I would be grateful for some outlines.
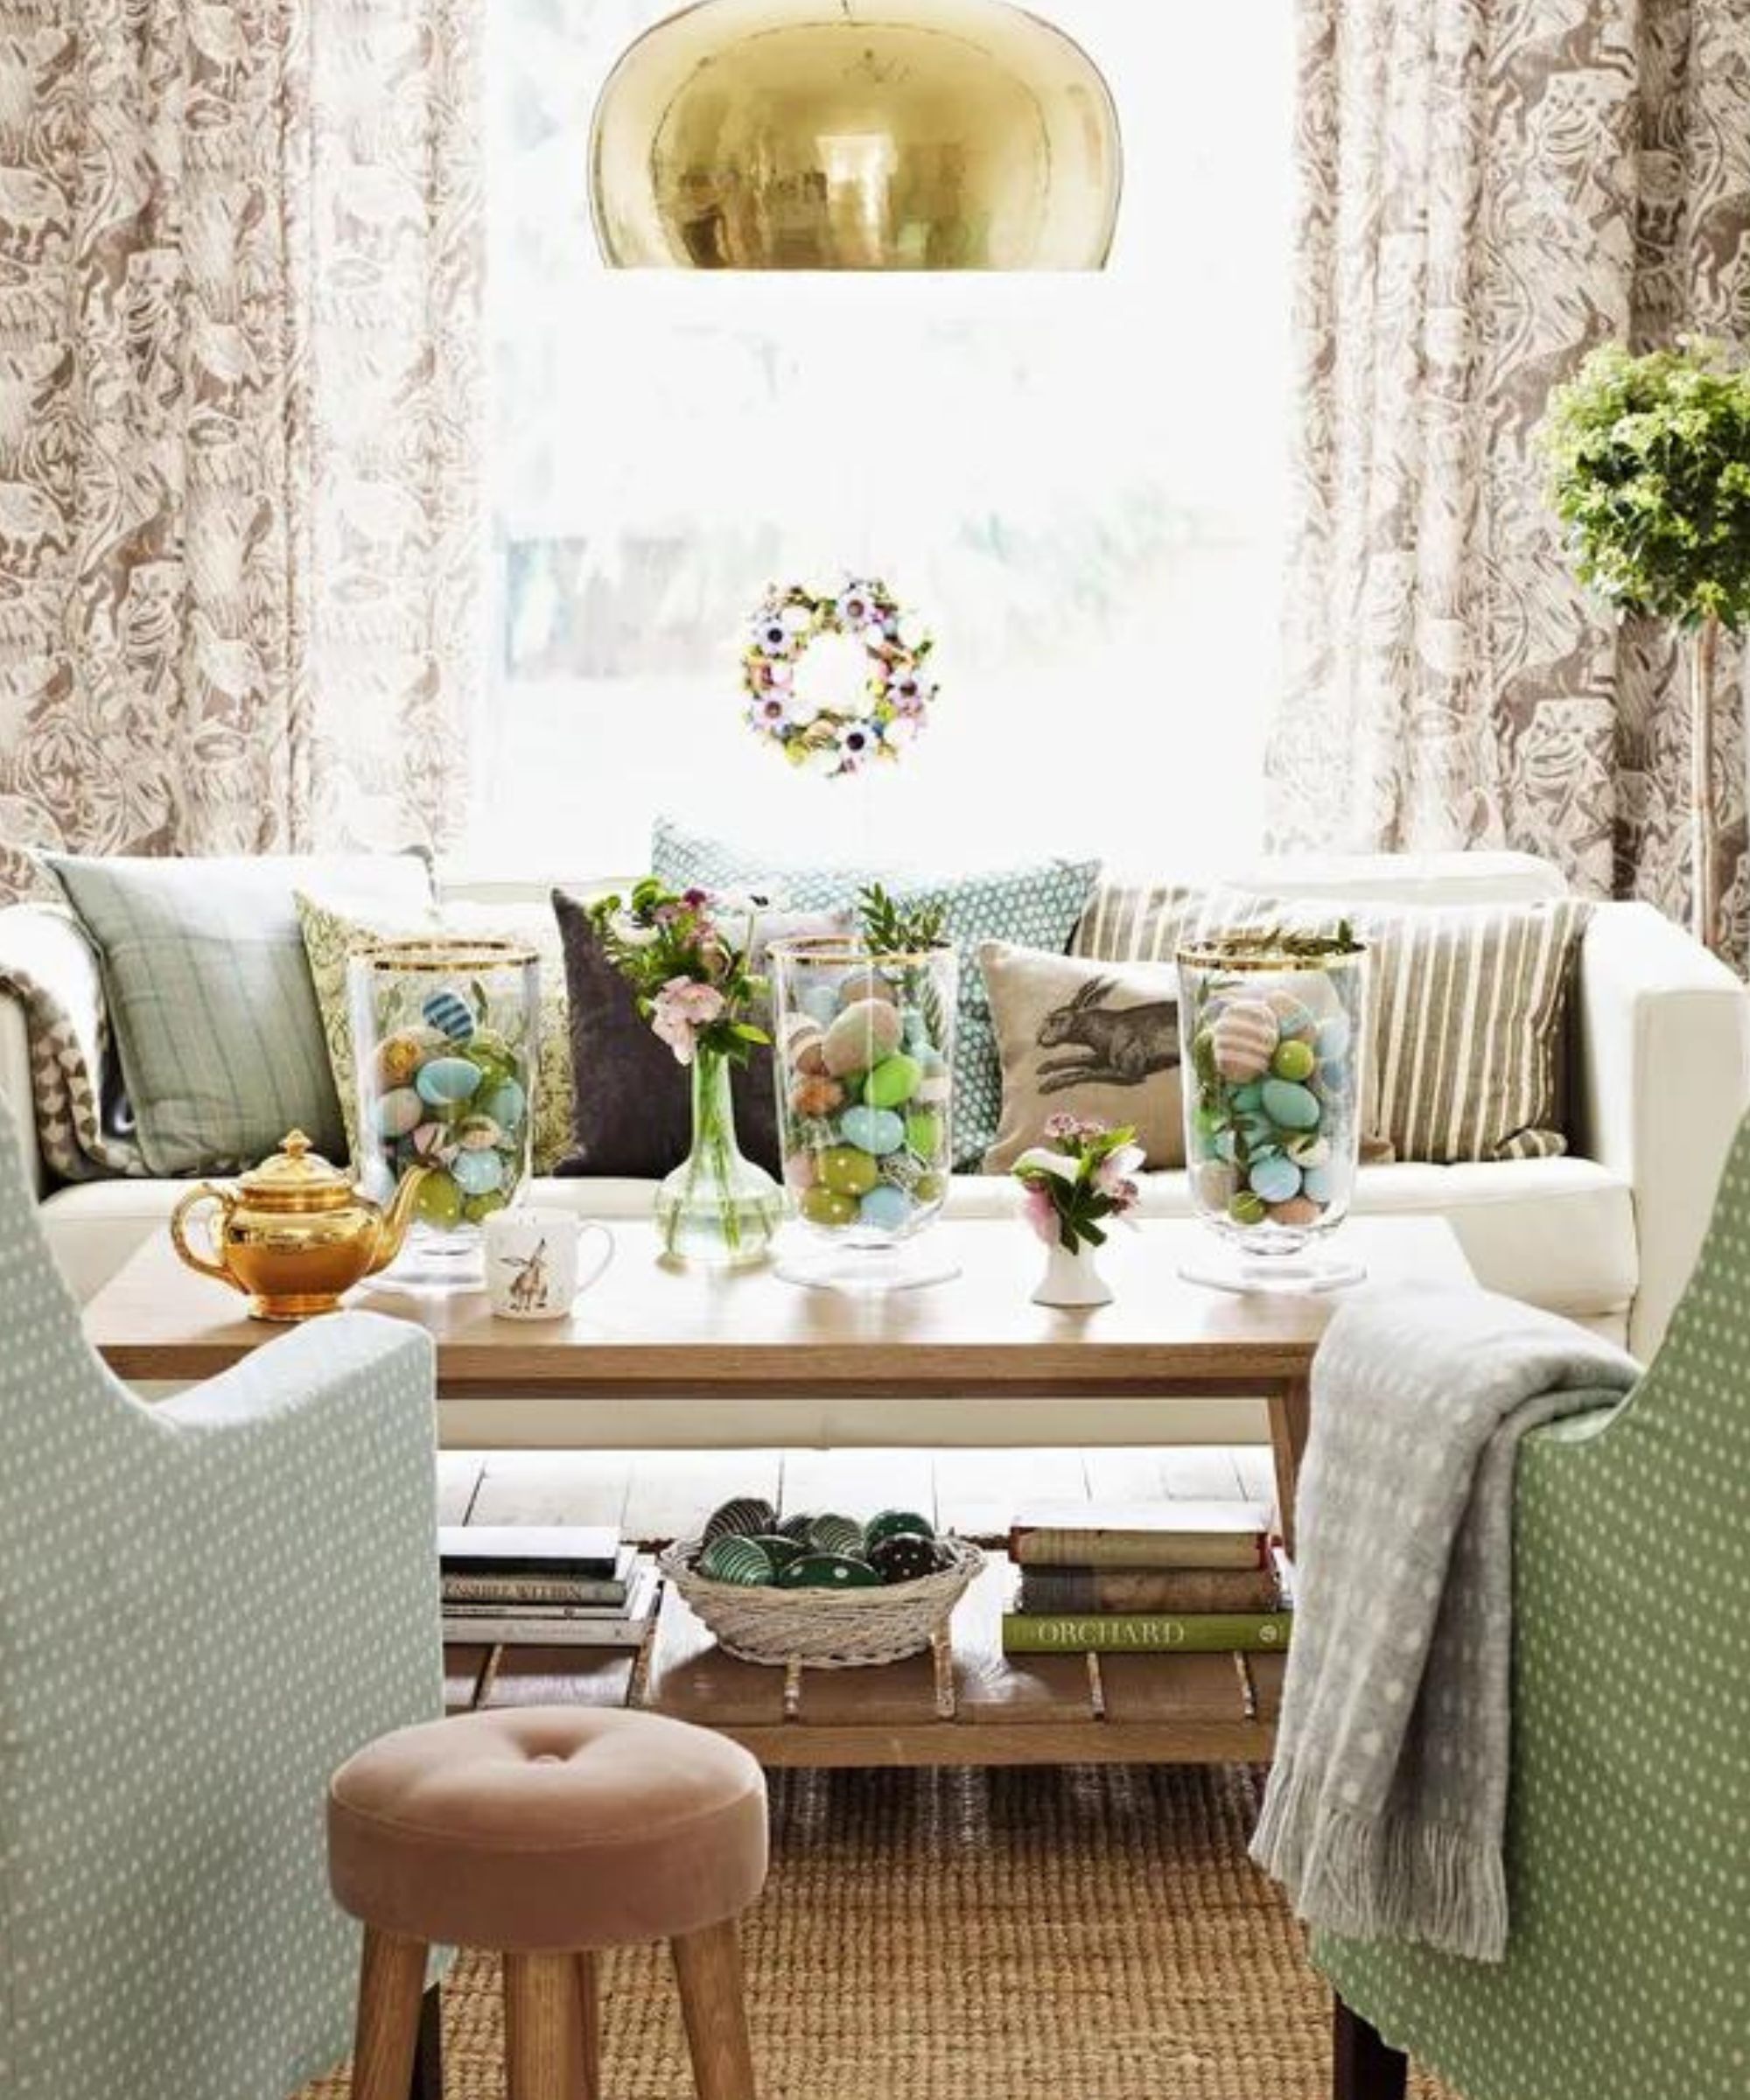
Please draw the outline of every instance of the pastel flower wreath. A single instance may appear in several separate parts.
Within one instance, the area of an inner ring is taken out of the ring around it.
[[[773,586],[757,611],[742,662],[750,726],[797,766],[814,764],[832,778],[853,774],[878,760],[895,760],[924,725],[937,689],[924,669],[934,643],[898,606],[882,582],[853,580],[835,594],[817,595],[801,585]]]

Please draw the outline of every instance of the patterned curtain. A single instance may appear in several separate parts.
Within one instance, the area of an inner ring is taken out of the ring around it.
[[[475,105],[480,0],[0,0],[0,902],[34,882],[22,845],[138,852],[292,850],[439,842],[458,822],[478,653],[479,128]]]
[[[1643,895],[1681,914],[1689,896],[1687,713],[1680,654],[1668,633],[1646,622],[1619,626],[1573,583],[1531,444],[1551,387],[1606,337],[1647,347],[1688,330],[1750,340],[1750,0],[1299,0],[1296,496],[1284,699],[1270,738],[1273,836],[1279,845],[1382,850],[1508,844],[1551,857],[1584,893]],[[1750,888],[1745,836],[1744,652],[1726,644],[1717,693],[1724,906],[1742,956]]]

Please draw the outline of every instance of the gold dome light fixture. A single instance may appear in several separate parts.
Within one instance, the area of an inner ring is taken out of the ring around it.
[[[592,205],[601,251],[612,266],[794,270],[1089,270],[1103,267],[1114,236],[1122,158],[1116,108],[1102,74],[1079,46],[1054,26],[1001,0],[702,0],[645,32],[621,56],[597,102],[591,147]]]

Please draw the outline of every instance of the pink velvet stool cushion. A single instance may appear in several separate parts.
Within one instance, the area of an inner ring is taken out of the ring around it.
[[[333,1775],[328,1803],[329,1876],[335,1898],[351,1914],[391,1933],[429,1942],[526,1951],[585,1949],[682,1936],[739,1914],[759,1897],[766,1869],[766,1782],[756,1760],[723,1736],[657,1716],[554,1706],[480,1712],[401,1730],[366,1747]]]

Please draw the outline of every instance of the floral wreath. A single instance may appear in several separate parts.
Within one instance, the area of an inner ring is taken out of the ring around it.
[[[923,670],[934,642],[898,605],[880,581],[851,582],[835,594],[816,594],[802,585],[772,586],[758,610],[742,662],[750,726],[795,766],[816,764],[832,778],[853,774],[878,759],[896,760],[923,726],[937,689]]]

